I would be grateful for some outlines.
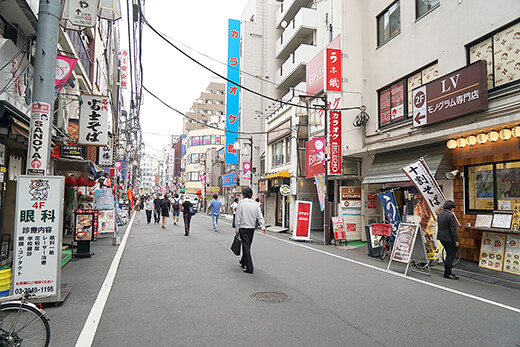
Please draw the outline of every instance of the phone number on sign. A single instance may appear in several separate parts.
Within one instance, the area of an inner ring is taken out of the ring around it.
[[[55,292],[54,287],[55,286],[45,286],[43,287],[21,288],[17,288],[14,290],[14,294],[20,294],[28,292],[34,294],[46,294],[53,293]]]

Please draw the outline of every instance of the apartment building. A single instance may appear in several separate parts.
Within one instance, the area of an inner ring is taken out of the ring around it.
[[[225,110],[225,96],[224,92],[225,88],[225,83],[221,78],[213,77],[205,90],[201,93],[199,98],[193,102],[192,106],[186,114],[188,117],[184,119],[183,128],[183,133],[185,134],[189,131],[197,129],[202,129],[207,128],[206,125],[221,127],[225,124],[225,118],[224,114]]]

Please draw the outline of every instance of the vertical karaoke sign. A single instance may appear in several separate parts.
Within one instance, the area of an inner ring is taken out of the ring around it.
[[[328,122],[329,129],[328,136],[328,141],[330,148],[329,175],[341,175],[342,171],[342,153],[341,149],[342,145],[341,136],[342,136],[341,111],[337,110],[333,110],[340,107],[342,85],[341,76],[341,49],[336,49],[326,48],[326,71],[325,88],[329,96],[329,103],[328,107],[330,110],[328,116],[329,117]]]
[[[225,158],[225,164],[238,165],[238,157],[236,149],[234,147],[239,129],[239,97],[240,89],[239,85],[240,77],[240,21],[230,19],[228,33],[228,56],[227,77],[228,79],[226,89],[226,135]]]

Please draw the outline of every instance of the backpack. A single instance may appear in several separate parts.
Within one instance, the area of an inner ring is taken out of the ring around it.
[[[175,210],[179,210],[180,208],[180,204],[178,199],[175,199],[173,203],[173,209]]]
[[[161,203],[161,208],[164,209],[169,209],[170,205],[169,204],[169,200],[165,199],[163,199]]]

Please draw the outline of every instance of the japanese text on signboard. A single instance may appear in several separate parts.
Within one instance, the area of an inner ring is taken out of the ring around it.
[[[239,129],[239,110],[240,88],[238,85],[240,82],[240,21],[230,19],[228,31],[228,59],[227,76],[228,80],[226,90],[226,135],[225,158],[225,164],[238,164],[238,157],[236,149],[234,147]]]
[[[82,95],[84,102],[81,108],[79,143],[84,145],[105,146],[108,141],[108,127],[109,101],[108,97],[88,95]]]

